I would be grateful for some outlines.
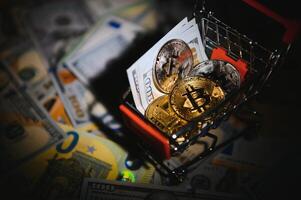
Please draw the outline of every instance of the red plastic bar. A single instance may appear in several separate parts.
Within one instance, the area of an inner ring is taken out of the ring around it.
[[[151,145],[152,149],[157,152],[159,156],[160,156],[164,159],[170,159],[171,155],[170,154],[170,146],[168,138],[164,136],[156,129],[150,125],[148,124],[130,109],[126,106],[122,104],[119,107],[119,108],[125,119],[127,125],[129,126],[130,130],[133,130],[136,135],[142,139],[147,143]]]

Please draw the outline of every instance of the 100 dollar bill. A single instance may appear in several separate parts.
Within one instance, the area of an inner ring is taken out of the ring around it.
[[[226,200],[240,199],[238,198],[234,198],[224,194],[206,192],[198,193],[189,192],[182,189],[176,189],[171,187],[141,184],[136,184],[124,182],[112,181],[105,180],[92,178],[86,178],[83,183],[81,193],[81,200],[99,199],[106,200],[154,200],[162,199],[175,200]]]
[[[157,57],[158,52],[165,43],[173,39],[179,39],[183,41],[188,45],[192,52],[193,56],[193,66],[194,66],[208,58],[205,53],[197,23],[196,24],[195,18],[188,22],[186,17],[159,41],[140,58],[127,70],[127,72],[135,104],[138,110],[143,114],[150,103],[155,99],[163,95],[164,95],[155,85],[153,75],[153,67]]]
[[[82,1],[78,0],[71,1],[67,0],[61,0],[59,1],[49,1],[42,4],[37,4],[37,5],[16,14],[16,18],[19,23],[23,26],[31,38],[35,43],[39,49],[49,61],[51,65],[57,64],[58,59],[63,55],[61,55],[65,50],[65,48],[70,40],[79,37],[89,29],[92,24],[91,17],[85,8],[85,6]]]
[[[0,128],[1,132],[0,137],[1,162],[0,167],[0,174],[4,173],[13,169],[23,162],[42,152],[64,139],[65,134],[52,120],[44,109],[35,102],[22,90],[16,88],[7,77],[8,77],[4,70],[0,70],[1,78],[2,76],[0,91]]]
[[[39,106],[43,107],[56,122],[58,122],[70,125],[69,117],[65,111],[63,103],[58,94],[47,72],[48,64],[42,55],[34,48],[32,44],[28,42],[25,42],[20,44],[17,48],[12,48],[6,51],[0,53],[0,58],[4,68],[12,77],[12,81],[19,87],[25,87],[28,94],[34,99],[38,102]]]
[[[7,70],[12,76],[15,82],[20,85],[24,85],[27,87],[34,87],[37,85],[47,77],[47,63],[44,59],[42,55],[38,51],[30,42],[24,42],[15,46],[18,47],[12,47],[4,51],[0,52],[0,61]]]
[[[139,72],[140,64],[142,68],[144,63],[141,62],[141,59],[138,59],[131,67],[127,69],[127,74],[131,90],[136,108],[142,113],[144,113],[145,110],[142,105],[142,99],[140,85],[139,83],[141,78],[139,75]],[[188,22],[187,18],[185,18],[175,26],[171,31],[166,34],[166,36],[161,39],[162,41],[166,37],[174,32],[178,31],[179,29],[181,30],[185,27]]]

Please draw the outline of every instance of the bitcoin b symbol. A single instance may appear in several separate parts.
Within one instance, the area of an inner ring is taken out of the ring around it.
[[[179,81],[178,82],[171,92],[169,102],[170,100],[171,108],[183,119],[189,121],[194,119],[200,116],[206,112],[210,109],[213,109],[220,102],[224,99],[224,93],[222,89],[216,83],[209,79],[199,76],[192,77],[188,77]]]
[[[204,112],[205,111],[204,107],[210,102],[210,98],[204,88],[195,88],[191,85],[188,84],[188,87],[185,88],[186,92],[181,96],[186,96],[187,98],[187,99],[184,104],[184,107],[188,107],[191,108],[192,111],[197,111],[200,113]]]

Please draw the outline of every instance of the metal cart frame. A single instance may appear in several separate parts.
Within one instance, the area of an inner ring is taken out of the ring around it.
[[[274,70],[281,65],[283,59],[289,49],[291,40],[283,38],[284,44],[281,48],[272,50],[259,44],[237,30],[224,23],[222,20],[215,17],[214,13],[206,9],[206,1],[196,1],[193,17],[195,17],[201,31],[201,35],[207,55],[210,55],[209,59],[224,60],[234,65],[240,72],[244,80],[243,83],[239,89],[229,94],[223,102],[213,109],[190,122],[174,134],[170,136],[162,132],[144,117],[135,107],[129,90],[125,94],[120,109],[126,125],[133,133],[133,138],[135,142],[142,150],[145,156],[152,161],[162,174],[168,177],[170,184],[174,184],[183,181],[186,173],[194,167],[198,162],[212,154],[217,152],[235,140],[248,132],[247,130],[256,130],[259,125],[259,120],[254,120],[248,124],[248,129],[233,135],[228,139],[219,144],[217,136],[210,132],[217,127],[245,103],[258,94],[270,78]],[[174,156],[180,154],[205,137],[209,137],[213,142],[209,145],[204,144],[205,150],[201,152],[194,158],[179,167],[171,168],[166,164],[166,160],[170,159]],[[266,14],[276,20],[280,17],[267,8],[262,10],[262,5],[259,4],[252,0],[243,0],[249,5],[258,11]],[[189,131],[195,130],[199,122],[206,125],[196,129],[197,133],[192,137],[180,144],[175,140]],[[255,119],[258,118],[258,114],[252,109],[247,113]],[[214,120],[207,124],[205,120],[207,116],[214,116]]]

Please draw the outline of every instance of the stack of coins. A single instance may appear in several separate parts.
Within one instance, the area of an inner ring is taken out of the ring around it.
[[[156,88],[165,94],[157,98],[149,105],[145,113],[146,118],[169,137],[175,133],[190,121],[196,120],[210,110],[212,110],[222,102],[226,98],[228,94],[240,87],[241,82],[239,73],[235,67],[228,62],[217,60],[208,60],[193,66],[193,55],[189,47],[184,41],[176,39],[177,40],[171,40],[164,44],[157,55],[156,61],[153,67],[153,77]],[[193,133],[189,132],[176,139],[180,144],[190,137]],[[209,115],[203,121],[198,123],[200,128],[205,121],[212,121],[214,117]]]

